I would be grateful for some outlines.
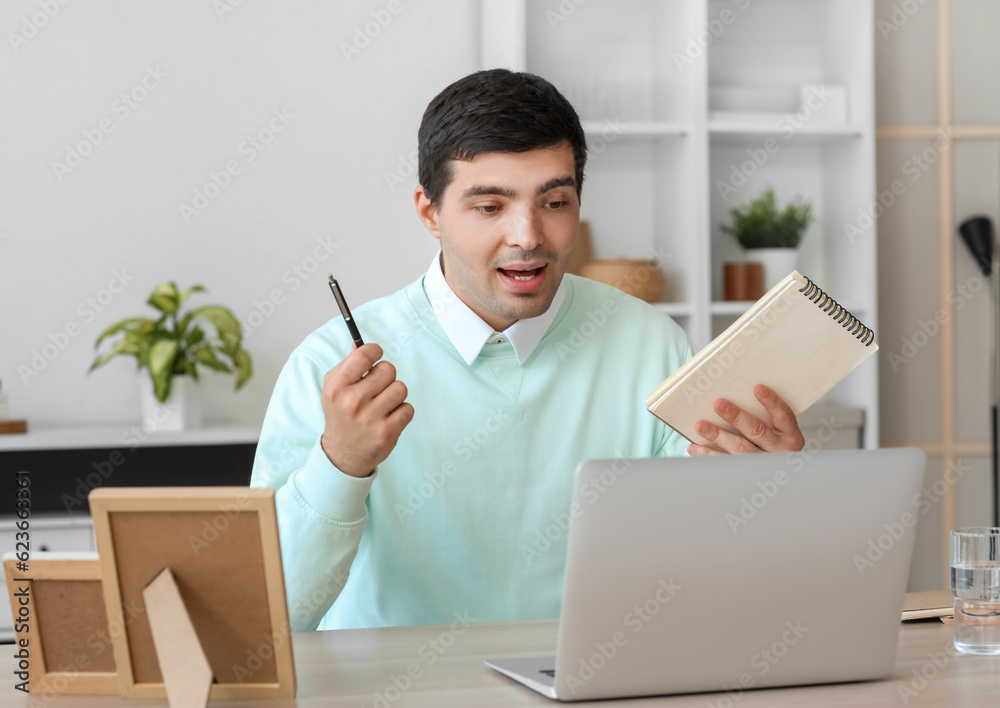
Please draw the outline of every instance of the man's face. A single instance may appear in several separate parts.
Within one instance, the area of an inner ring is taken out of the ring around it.
[[[445,279],[461,300],[494,329],[501,332],[518,320],[539,316],[549,308],[564,273],[579,230],[579,205],[572,148],[568,144],[521,153],[485,153],[469,161],[452,161],[453,177],[435,211],[419,186],[415,194],[418,213],[433,235],[441,241]]]

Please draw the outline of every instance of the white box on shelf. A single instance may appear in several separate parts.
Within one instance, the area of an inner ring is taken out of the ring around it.
[[[800,104],[800,92],[796,86],[755,86],[751,87],[727,85],[709,87],[709,107],[710,115],[721,114],[782,115],[794,111]]]

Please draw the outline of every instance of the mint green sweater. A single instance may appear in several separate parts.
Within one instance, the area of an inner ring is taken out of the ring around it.
[[[408,390],[416,414],[390,455],[370,478],[356,479],[336,470],[319,446],[325,419],[319,402],[324,374],[348,354],[352,343],[345,324],[337,317],[313,333],[293,352],[278,378],[263,424],[250,486],[275,486],[279,529],[291,621],[296,630],[449,623],[458,617],[478,621],[555,618],[560,611],[573,473],[583,459],[686,454],[686,441],[645,410],[646,395],[691,355],[683,331],[660,311],[611,287],[567,275],[567,295],[554,321],[532,355],[520,366],[510,342],[487,343],[471,367],[464,362],[442,330],[419,281],[392,295],[358,307],[354,313],[365,341],[379,343]]]

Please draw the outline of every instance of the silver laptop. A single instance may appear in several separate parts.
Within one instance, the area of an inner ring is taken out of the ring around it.
[[[597,460],[582,463],[576,474],[561,617],[556,656],[522,656],[486,661],[488,666],[551,698],[566,701],[728,690],[876,679],[888,675],[893,667],[918,513],[914,504],[923,484],[925,455],[916,448],[676,458]]]

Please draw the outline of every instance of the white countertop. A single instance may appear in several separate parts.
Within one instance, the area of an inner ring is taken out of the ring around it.
[[[31,428],[29,422],[29,431],[25,433],[0,435],[0,452],[11,451],[28,451],[82,449],[120,448],[133,449],[137,447],[193,446],[241,444],[255,444],[259,439],[260,427],[208,427],[177,432],[145,432],[139,424],[95,427],[47,427]]]

